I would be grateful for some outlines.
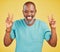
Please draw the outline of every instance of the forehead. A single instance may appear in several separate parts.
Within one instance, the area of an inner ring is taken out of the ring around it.
[[[36,7],[32,4],[28,4],[24,5],[23,9],[26,10],[34,10],[35,8]]]

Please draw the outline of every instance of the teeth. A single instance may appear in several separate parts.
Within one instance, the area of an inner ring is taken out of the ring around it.
[[[28,17],[26,18],[31,19],[33,17]]]

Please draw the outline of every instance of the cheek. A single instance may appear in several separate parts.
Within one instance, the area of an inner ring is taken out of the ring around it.
[[[35,16],[35,13],[32,13],[32,16]]]
[[[37,12],[32,12],[32,15],[35,15],[36,13]]]
[[[27,13],[23,13],[24,16],[27,16]]]

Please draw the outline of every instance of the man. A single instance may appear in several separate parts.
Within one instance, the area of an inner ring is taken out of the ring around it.
[[[23,14],[25,18],[20,20],[15,20],[17,21],[13,22],[13,15],[10,19],[10,15],[8,15],[8,18],[6,20],[6,33],[4,39],[4,44],[5,46],[9,46],[16,37],[16,50],[14,51],[19,52],[42,52],[42,48],[44,39],[50,44],[48,45],[52,45],[50,46],[55,47],[57,43],[57,39],[56,30],[56,22],[53,17],[54,16],[50,16],[48,17],[50,28],[51,28],[51,32],[49,29],[45,22],[44,22],[40,20],[38,20],[34,18],[37,11],[36,8],[35,4],[32,2],[26,2],[23,7]]]

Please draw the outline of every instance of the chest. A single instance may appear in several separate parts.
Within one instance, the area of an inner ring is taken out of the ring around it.
[[[23,41],[28,42],[42,42],[44,37],[43,35],[43,31],[42,31],[41,27],[33,27],[29,28],[25,27],[19,27],[18,29],[17,27],[16,34],[16,38]]]

